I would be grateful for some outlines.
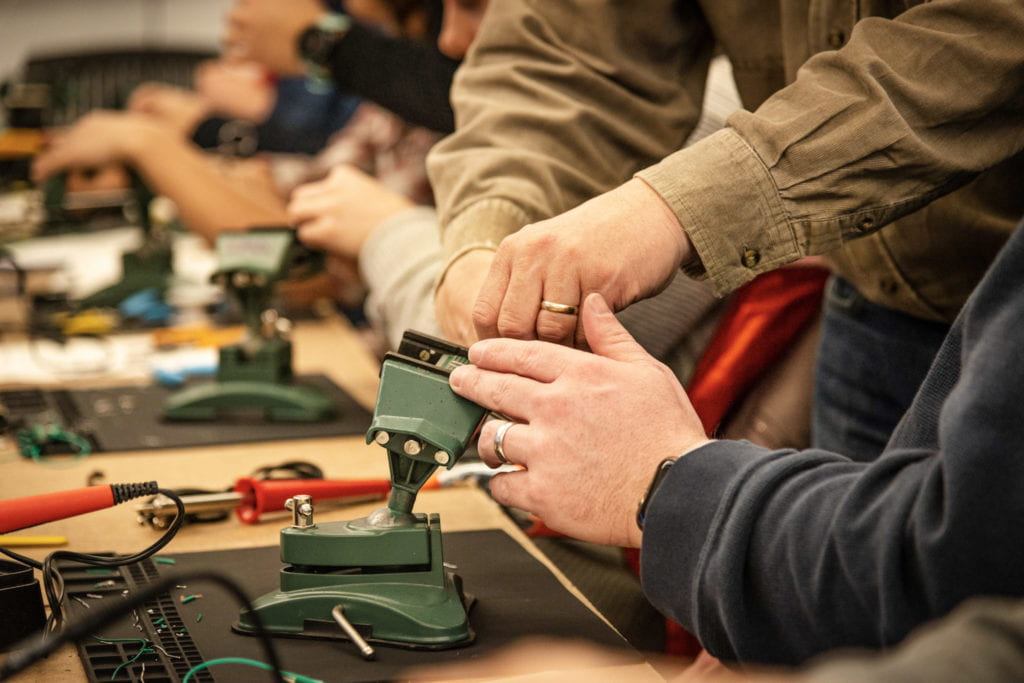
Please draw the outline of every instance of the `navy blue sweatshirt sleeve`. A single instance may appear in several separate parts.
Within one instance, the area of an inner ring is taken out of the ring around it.
[[[391,111],[409,123],[444,133],[454,131],[454,117],[449,98],[452,79],[459,62],[441,54],[432,42],[390,37],[355,22],[344,37],[337,44],[331,54],[331,75],[337,88],[374,102]]]
[[[898,642],[916,625],[943,615],[973,595],[1024,596],[1024,342],[1024,229],[1019,227],[956,321],[912,405],[878,461],[860,464],[824,451],[770,451],[745,442],[715,441],[679,459],[649,505],[641,555],[643,587],[655,606],[695,633],[711,653],[727,660],[796,664],[831,648],[851,646],[880,647]]]

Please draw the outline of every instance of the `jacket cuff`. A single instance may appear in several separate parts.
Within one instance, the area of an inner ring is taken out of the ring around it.
[[[496,251],[501,241],[506,237],[531,222],[530,215],[515,203],[501,198],[491,198],[476,202],[452,218],[442,230],[442,251],[446,260],[435,285],[435,292],[441,285],[450,267],[460,258],[469,252],[481,249]]]
[[[676,214],[695,248],[701,261],[683,265],[683,270],[691,277],[709,277],[718,296],[725,295],[759,274],[798,259],[803,255],[772,177],[758,156],[735,131],[727,128],[667,157],[663,161],[636,174],[662,196]],[[752,233],[751,226],[760,226],[761,230]]]
[[[529,216],[517,203],[501,198],[490,198],[474,203],[449,220],[442,230],[442,244],[445,255],[449,261],[457,252],[464,252],[468,246],[496,249],[504,237],[517,231],[532,220]]]
[[[641,547],[641,579],[644,591],[654,607],[693,632],[698,622],[698,598],[702,571],[709,551],[736,492],[746,477],[742,473],[754,462],[762,459],[771,451],[748,442],[726,441],[713,441],[679,458],[654,494],[647,508]]]

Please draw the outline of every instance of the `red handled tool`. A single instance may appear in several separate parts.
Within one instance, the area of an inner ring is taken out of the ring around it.
[[[351,501],[386,497],[390,490],[390,482],[385,480],[273,479],[261,480],[246,477],[238,480],[231,491],[181,496],[187,514],[215,513],[234,509],[241,522],[256,523],[264,513],[284,510],[286,500],[296,495],[303,494],[311,495],[316,501]],[[159,529],[166,528],[177,512],[173,501],[165,496],[158,495],[151,500],[137,507],[140,523],[145,523]]]
[[[0,533],[5,533],[110,507],[135,498],[158,493],[158,484],[154,482],[101,485],[0,501]],[[172,519],[177,512],[172,500],[169,514]]]

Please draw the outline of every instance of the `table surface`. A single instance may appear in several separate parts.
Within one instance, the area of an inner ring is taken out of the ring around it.
[[[132,453],[96,454],[67,466],[42,465],[16,457],[0,457],[0,499],[10,498],[82,487],[90,474],[100,470],[108,483],[157,480],[162,488],[223,488],[259,467],[291,460],[311,461],[321,467],[328,478],[387,478],[387,464],[379,445],[366,445],[361,437],[338,437]],[[376,398],[379,365],[347,322],[334,318],[297,324],[294,330],[295,368],[298,373],[323,372],[371,411]],[[592,609],[588,601],[481,490],[468,483],[420,493],[416,510],[440,513],[446,531],[503,529],[549,568],[572,593]],[[158,532],[135,521],[134,502],[36,527],[23,533],[27,535],[61,535],[69,538],[67,549],[85,552],[101,551],[134,552],[155,542]],[[282,521],[278,518],[246,525],[233,518],[221,523],[184,526],[168,549],[179,553],[277,544]],[[85,681],[86,677],[74,649],[69,646],[11,681]],[[318,521],[341,520],[364,516],[381,503],[369,502],[337,508],[318,510]],[[651,667],[645,665],[626,667],[630,680],[661,680]],[[38,548],[17,550],[40,560],[51,550]]]

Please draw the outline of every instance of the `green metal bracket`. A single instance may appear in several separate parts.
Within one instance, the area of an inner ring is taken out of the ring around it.
[[[285,228],[269,228],[221,234],[217,240],[218,268],[211,278],[227,288],[239,303],[247,326],[247,338],[242,343],[225,347],[220,352],[216,380],[212,383],[187,388],[170,396],[164,404],[164,416],[171,420],[211,420],[228,413],[259,410],[272,420],[314,422],[329,418],[334,413],[334,406],[328,397],[319,390],[293,384],[292,344],[284,337],[275,312],[269,309],[274,284],[285,275],[301,270],[310,272],[316,269],[315,258],[297,244],[294,230]]]
[[[307,496],[296,496],[292,501],[294,524],[281,532],[281,558],[286,565],[280,574],[280,589],[256,600],[253,606],[265,628],[272,633],[295,636],[347,638],[332,616],[332,610],[341,606],[355,630],[366,640],[413,648],[443,649],[469,644],[475,638],[467,619],[472,600],[464,594],[460,578],[444,566],[439,516],[412,513],[418,491],[439,465],[451,468],[462,455],[483,420],[485,409],[456,395],[446,381],[451,369],[467,362],[466,349],[414,332],[407,332],[397,354],[388,354],[383,362],[376,410],[366,440],[387,447],[393,490],[387,506],[355,521],[314,524],[312,503]],[[251,613],[243,612],[233,628],[242,633],[253,633],[255,626]]]
[[[155,290],[161,297],[167,289],[173,272],[172,251],[169,236],[164,228],[154,229],[149,212],[149,206],[155,196],[137,173],[130,170],[129,175],[131,185],[128,204],[142,233],[142,245],[136,250],[122,254],[122,276],[120,280],[85,297],[77,305],[78,309],[95,308],[113,308],[132,295],[147,289]],[[43,203],[50,223],[66,223],[70,221],[65,207],[66,189],[66,174],[59,174],[47,181],[43,188]]]

